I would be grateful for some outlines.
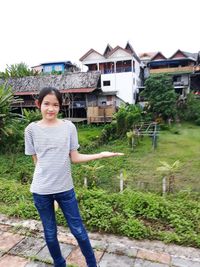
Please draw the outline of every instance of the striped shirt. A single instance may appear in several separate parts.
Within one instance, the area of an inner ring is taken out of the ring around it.
[[[31,193],[46,194],[51,194],[63,192],[69,190],[73,188],[73,182],[71,174],[71,163],[69,155],[70,151],[77,150],[79,146],[78,141],[77,133],[75,125],[71,122],[66,120],[67,121],[62,121],[62,123],[56,126],[48,127],[44,127],[35,122],[30,123],[25,130],[25,155],[37,155],[37,160],[30,189]]]

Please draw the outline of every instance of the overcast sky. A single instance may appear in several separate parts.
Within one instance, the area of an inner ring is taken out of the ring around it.
[[[0,71],[4,71],[7,65],[23,62],[30,67],[45,62],[70,60],[80,66],[79,58],[81,57],[91,48],[103,53],[108,42],[113,48],[118,45],[125,47],[128,40],[137,54],[144,52],[160,51],[166,56],[170,56],[178,49],[189,52],[198,52],[200,48],[200,0],[125,0],[121,1],[113,0],[7,0],[1,0],[0,7],[0,37]]]

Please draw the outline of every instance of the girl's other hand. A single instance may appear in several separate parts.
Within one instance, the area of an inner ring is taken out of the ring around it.
[[[122,156],[125,154],[123,153],[113,152],[105,151],[100,153],[102,159],[103,158],[112,157],[118,156]]]

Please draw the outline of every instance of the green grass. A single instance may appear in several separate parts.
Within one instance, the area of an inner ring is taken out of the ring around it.
[[[161,191],[161,184],[162,174],[156,171],[157,167],[160,166],[160,161],[166,161],[171,164],[178,159],[182,163],[175,176],[176,178],[176,186],[177,190],[185,190],[200,191],[199,177],[200,161],[200,151],[199,147],[200,141],[199,126],[195,126],[190,124],[184,124],[180,126],[175,126],[169,131],[161,131],[159,136],[158,147],[155,151],[152,148],[151,139],[146,136],[134,150],[130,148],[126,139],[113,141],[94,149],[92,145],[100,134],[102,127],[81,126],[78,128],[80,148],[80,153],[96,153],[102,151],[113,151],[122,152],[126,155],[122,157],[117,157],[96,161],[100,165],[105,166],[96,173],[98,180],[98,186],[116,193],[119,189],[119,181],[118,177],[121,170],[126,170],[128,179],[126,185],[131,188],[138,188],[139,183],[141,188],[153,191]],[[0,177],[8,179],[21,180],[21,176],[25,173],[27,177],[31,178],[33,170],[33,166],[31,158],[20,154],[18,155],[0,155]],[[74,181],[76,186],[82,186],[85,174],[85,170],[82,166],[83,164],[74,164],[72,167]],[[84,163],[93,166],[96,162]],[[143,187],[141,187],[141,183],[143,183]]]
[[[89,143],[94,141],[98,139],[102,129],[103,129],[103,126],[97,126],[99,127],[87,125],[75,125],[77,126],[79,142],[82,147],[84,147],[88,145]]]
[[[158,146],[156,150],[153,150],[151,140],[149,137],[145,137],[133,150],[129,147],[126,139],[114,141],[100,147],[91,152],[110,151],[124,152],[126,156],[107,159],[103,159],[99,161],[99,165],[105,165],[97,174],[99,178],[99,185],[105,189],[111,189],[112,191],[116,191],[119,189],[117,176],[120,174],[120,170],[125,169],[128,177],[127,185],[130,187],[137,187],[139,183],[144,182],[148,188],[154,191],[158,191],[161,190],[161,186],[162,174],[155,170],[160,166],[160,161],[165,161],[171,164],[178,159],[181,163],[180,169],[176,172],[176,186],[177,190],[187,190],[200,191],[199,177],[200,161],[200,151],[199,147],[200,141],[200,127],[189,124],[184,124],[180,126],[175,126],[169,131],[161,131],[159,137]],[[83,168],[79,165],[73,165],[74,178],[77,183],[82,183]],[[88,164],[93,165],[94,161]],[[80,130],[80,136],[82,133]]]

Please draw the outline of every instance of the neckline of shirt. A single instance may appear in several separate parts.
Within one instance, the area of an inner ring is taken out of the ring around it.
[[[59,127],[64,125],[64,124],[67,122],[63,121],[62,122],[54,126],[42,126],[37,123],[39,122],[34,122],[36,126],[42,129],[48,129],[59,128]]]

